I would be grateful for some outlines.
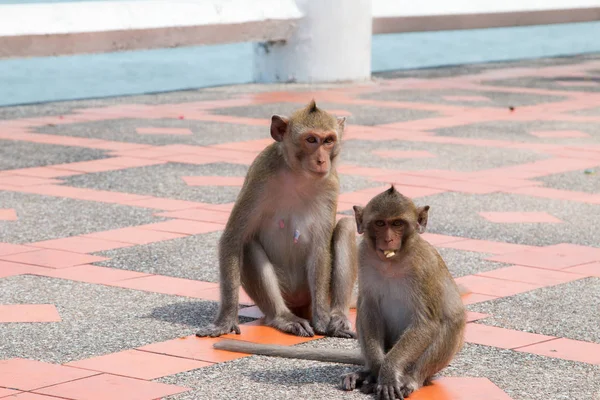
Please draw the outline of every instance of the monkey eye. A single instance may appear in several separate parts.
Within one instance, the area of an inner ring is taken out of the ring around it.
[[[400,226],[404,225],[404,221],[402,220],[395,220],[393,223],[394,226]]]
[[[312,137],[309,137],[305,140],[309,143],[316,143],[317,139],[316,141],[316,138],[311,136]]]
[[[385,222],[381,220],[377,220],[376,222],[375,220],[375,225],[381,227],[385,225]]]
[[[331,137],[327,137],[329,138],[326,138],[324,142],[327,144],[330,144],[334,142],[334,139]]]

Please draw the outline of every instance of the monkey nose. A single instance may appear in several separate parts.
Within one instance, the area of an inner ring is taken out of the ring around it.
[[[325,162],[325,160],[317,160],[317,164],[320,165],[324,164]]]

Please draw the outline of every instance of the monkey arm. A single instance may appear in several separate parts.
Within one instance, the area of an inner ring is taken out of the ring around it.
[[[381,316],[375,314],[378,308],[373,299],[368,298],[364,296],[359,295],[357,307],[357,326],[358,336],[361,343],[361,348],[363,352],[367,369],[370,370],[372,375],[377,376],[381,367],[385,360],[384,339],[384,329]]]
[[[246,208],[252,208],[256,196],[251,191],[243,189],[232,211],[219,243],[220,303],[218,314],[213,324],[199,330],[196,335],[201,337],[208,336],[214,337],[234,331],[239,335],[238,316],[239,290],[241,283],[241,274],[243,251],[244,244],[251,232],[249,228],[253,226],[251,213],[247,212]]]
[[[406,329],[392,348],[386,355],[381,370],[381,374],[392,374],[396,371],[404,371],[406,365],[418,359],[431,344],[436,331],[436,325],[426,320],[424,317],[417,314],[412,322]]]
[[[325,334],[329,323],[329,313],[330,309],[329,304],[329,300],[331,277],[331,255],[328,248],[324,246],[316,246],[312,250],[312,254],[309,256],[308,263],[309,283],[311,291],[313,313],[312,320],[313,327],[316,333],[321,334]],[[316,241],[316,243],[322,243],[322,241]]]

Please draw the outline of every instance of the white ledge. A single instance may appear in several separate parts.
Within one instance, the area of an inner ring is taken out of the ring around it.
[[[0,57],[44,56],[96,52],[115,51],[240,42],[285,40],[294,32],[295,24],[302,15],[293,0],[131,0],[122,1],[16,4],[0,5]]]

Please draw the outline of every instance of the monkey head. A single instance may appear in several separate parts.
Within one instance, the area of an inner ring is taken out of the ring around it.
[[[427,223],[429,206],[416,207],[411,199],[398,192],[393,185],[389,189],[372,198],[364,208],[359,206],[353,206],[359,235],[366,232],[365,237],[369,246],[378,256],[382,261],[390,261],[402,254],[402,248],[414,233],[424,233]]]
[[[287,164],[293,171],[302,172],[313,178],[322,178],[327,176],[331,170],[334,162],[340,151],[340,141],[345,125],[345,117],[336,117],[318,108],[313,99],[305,108],[295,111],[289,118],[277,115],[272,115],[271,126],[271,135],[277,142],[281,142],[284,156]]]

